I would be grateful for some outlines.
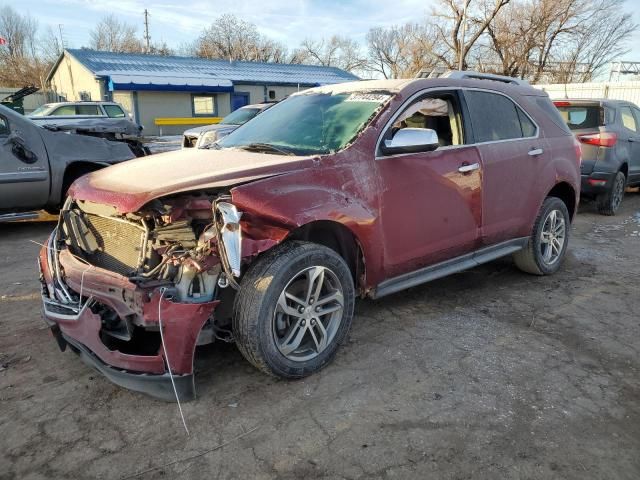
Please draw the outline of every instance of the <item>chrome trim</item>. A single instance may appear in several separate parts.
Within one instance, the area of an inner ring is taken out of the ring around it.
[[[434,152],[453,149],[467,148],[480,145],[538,139],[540,138],[540,128],[537,123],[520,104],[508,95],[495,90],[470,87],[445,87],[439,86],[421,90],[415,93],[410,97],[397,109],[395,114],[390,118],[380,132],[377,139],[375,149],[375,161],[379,160],[408,155],[416,155],[413,153],[394,154],[388,155],[378,155],[383,135],[409,104],[417,98],[430,93],[441,91],[447,92],[456,91],[473,91],[479,91],[501,95],[512,101],[527,117],[536,126],[536,134],[535,136],[512,139],[498,140],[457,145],[451,145],[437,148]]]
[[[43,298],[43,306],[45,314],[48,318],[57,320],[68,321],[77,321],[91,305],[93,302],[93,297],[89,297],[80,309],[76,306],[72,306]],[[72,312],[68,314],[52,311],[46,307],[52,305]]]

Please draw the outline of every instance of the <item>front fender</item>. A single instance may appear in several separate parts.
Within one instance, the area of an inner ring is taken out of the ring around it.
[[[381,259],[383,253],[379,242],[375,242],[376,238],[382,238],[378,218],[372,207],[348,192],[329,187],[281,181],[276,182],[272,180],[239,186],[231,190],[232,202],[243,214],[243,231],[247,238],[243,242],[243,253],[249,255],[261,252],[283,241],[291,231],[310,223],[323,220],[336,222],[346,227],[354,236],[361,248],[367,265],[368,279],[376,277],[377,266],[376,258]],[[263,183],[263,188],[256,188],[258,183]]]

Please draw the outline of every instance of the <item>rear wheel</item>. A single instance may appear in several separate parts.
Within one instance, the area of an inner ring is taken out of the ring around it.
[[[557,197],[548,197],[544,201],[538,216],[534,224],[533,230],[526,247],[513,255],[516,266],[525,272],[537,275],[547,275],[555,273],[560,267],[568,245],[570,226],[570,218],[568,210],[564,202]]]
[[[285,378],[300,378],[318,371],[332,359],[341,343],[345,340],[351,324],[355,299],[355,291],[352,276],[346,263],[337,253],[327,247],[305,242],[288,242],[271,250],[255,261],[244,276],[236,300],[233,324],[235,337],[239,350],[253,365],[266,373]]]
[[[626,184],[626,178],[623,172],[617,172],[617,173],[608,192],[601,194],[597,197],[597,208],[599,213],[601,214],[610,216],[615,215],[622,202],[624,196]]]

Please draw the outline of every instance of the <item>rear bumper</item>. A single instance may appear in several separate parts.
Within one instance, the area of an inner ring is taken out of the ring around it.
[[[613,180],[616,176],[616,172],[612,173],[606,172],[593,172],[587,175],[581,175],[581,195],[586,196],[594,196],[608,191],[611,187]]]
[[[116,384],[163,400],[174,401],[175,397],[167,364],[168,358],[181,402],[195,398],[193,375],[193,362],[197,340],[204,323],[212,316],[218,301],[203,303],[177,303],[161,296],[159,288],[151,289],[140,288],[121,275],[82,262],[65,249],[55,251],[54,232],[47,245],[40,251],[39,264],[41,276],[44,320],[51,328],[62,350],[68,346],[86,362]],[[108,346],[98,305],[106,306],[113,311],[122,319],[133,319],[135,325],[131,343],[123,342]],[[160,342],[150,344],[145,336],[138,337],[133,341],[136,331],[155,332],[159,335],[161,318],[166,351]]]

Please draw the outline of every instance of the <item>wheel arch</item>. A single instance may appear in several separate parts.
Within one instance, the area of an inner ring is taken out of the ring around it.
[[[307,241],[328,247],[334,251],[344,259],[352,273],[356,287],[365,288],[366,282],[365,280],[366,276],[364,253],[361,245],[355,233],[342,223],[332,220],[315,220],[296,228],[290,232],[286,239],[293,240]]]
[[[628,164],[625,160],[621,165],[619,169],[619,171],[623,173],[624,174],[626,179],[628,180],[629,169]]]
[[[555,184],[553,188],[548,192],[547,197],[554,197],[558,198],[564,202],[569,212],[570,219],[573,220],[576,210],[577,206],[577,202],[576,191],[568,182],[562,181]]]

